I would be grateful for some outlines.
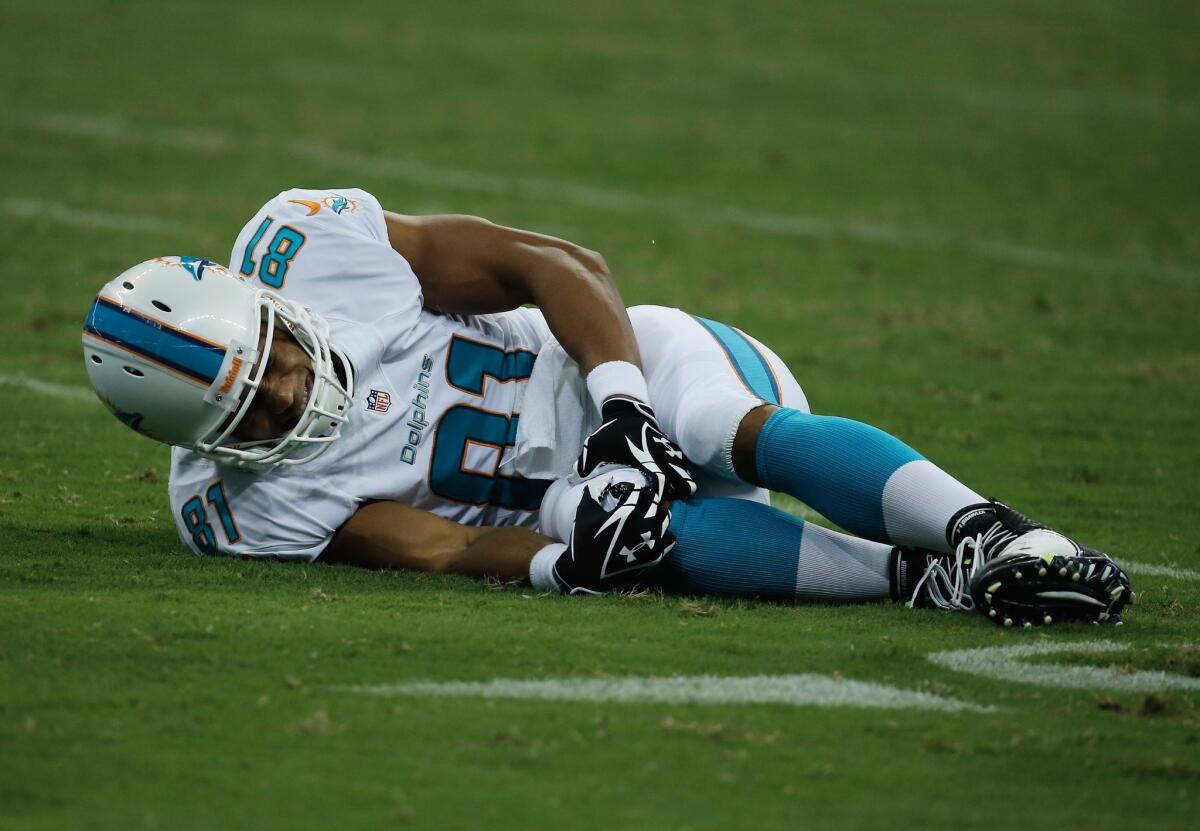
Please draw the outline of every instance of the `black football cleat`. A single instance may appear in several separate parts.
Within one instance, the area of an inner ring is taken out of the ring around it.
[[[892,553],[893,596],[911,606],[967,611],[976,609],[999,625],[1029,627],[1069,621],[1090,621],[1096,623],[1122,623],[1122,610],[1134,597],[1128,577],[1120,567],[1106,555],[1087,548],[996,501],[964,510],[952,521],[947,535],[955,549],[953,554],[900,548]]]
[[[1123,609],[1135,599],[1129,579],[1120,566],[1102,553],[1080,547],[1067,538],[1046,528],[1020,536],[972,577],[970,591],[975,608],[998,625],[1028,627],[1075,621],[1121,624]]]

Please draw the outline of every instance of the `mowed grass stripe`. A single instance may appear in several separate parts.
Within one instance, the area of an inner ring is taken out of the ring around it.
[[[189,229],[185,224],[153,217],[126,215],[112,212],[80,209],[55,202],[16,198],[5,198],[0,204],[0,210],[11,218],[48,220],[67,225],[92,229],[136,233],[162,233],[175,234],[185,232]]]
[[[915,229],[805,215],[756,211],[737,205],[712,205],[677,196],[650,196],[621,189],[544,178],[514,176],[439,166],[393,156],[374,157],[311,141],[292,141],[269,145],[297,159],[345,169],[367,179],[392,179],[434,188],[509,196],[612,212],[668,216],[682,223],[698,223],[741,229],[775,236],[848,240],[891,247],[963,253],[988,260],[1031,267],[1130,277],[1147,277],[1182,282],[1200,280],[1200,265],[1163,263],[1044,248],[1010,240],[960,238],[935,229]],[[182,130],[133,125],[115,116],[25,111],[3,115],[0,121],[16,127],[54,134],[143,146],[207,152],[238,147],[233,134],[213,129]]]
[[[29,377],[24,375],[4,373],[0,375],[0,386],[21,388],[34,392],[62,399],[80,402],[93,403],[99,403],[95,393],[89,388],[78,386],[60,384]],[[81,332],[83,318],[81,314]]]

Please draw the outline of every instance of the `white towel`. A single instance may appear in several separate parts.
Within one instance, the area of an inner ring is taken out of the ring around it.
[[[526,478],[555,479],[570,477],[574,463],[581,452],[584,440],[600,423],[600,416],[592,406],[578,366],[555,340],[549,339],[542,345],[528,381],[523,386],[523,394],[517,402],[517,409],[521,414],[513,453],[501,465]]]

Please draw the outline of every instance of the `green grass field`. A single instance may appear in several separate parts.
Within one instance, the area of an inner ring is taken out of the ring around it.
[[[1200,14],[1195,3],[1007,0],[711,3],[619,0],[579,7],[536,0],[435,4],[151,3],[0,1],[0,320],[5,434],[0,449],[0,828],[829,828],[1193,828],[1200,784],[1200,512],[1200,330],[1200,153]],[[790,606],[653,596],[577,600],[455,579],[191,557],[177,543],[165,492],[167,452],[127,431],[89,398],[78,336],[95,289],[133,262],[172,252],[226,259],[235,233],[266,199],[290,186],[368,188],[394,211],[461,211],[572,238],[605,254],[629,302],[675,305],[746,328],[790,362],[816,411],[857,417],[899,434],[955,474],[1127,562],[1140,597],[1121,628],[998,629],[981,619],[891,607]],[[817,675],[995,708],[984,712],[749,704],[637,703],[359,694],[346,685],[704,675]],[[1027,645],[1089,645],[1102,638],[1101,650],[1029,658],[1022,680],[997,680],[930,662],[931,652]],[[1040,662],[1109,667],[1128,690],[1050,688],[1031,674]]]

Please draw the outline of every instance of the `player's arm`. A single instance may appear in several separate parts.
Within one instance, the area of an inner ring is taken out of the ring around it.
[[[527,529],[516,527],[482,527],[466,526],[425,511],[391,501],[367,503],[339,528],[319,559],[323,562],[342,563],[377,569],[405,569],[429,572],[460,574],[477,578],[494,577],[505,580],[528,577],[530,561],[539,550],[555,541]]]
[[[406,258],[421,283],[425,304],[441,312],[471,314],[506,311],[531,302],[539,307],[552,333],[586,376],[589,393],[603,417],[603,426],[589,438],[576,469],[585,476],[605,462],[640,468],[654,479],[659,497],[686,498],[696,490],[682,452],[673,441],[662,433],[650,405],[637,342],[627,313],[604,259],[597,253],[561,239],[498,225],[476,217],[449,215],[416,217],[384,212],[390,245]]]
[[[482,314],[509,310],[532,303],[542,310],[551,331],[584,373],[608,361],[625,361],[640,368],[640,355],[626,309],[602,255],[556,237],[501,226],[477,217],[457,215],[408,216],[385,211],[389,242],[409,263],[420,282],[426,306],[448,314]]]

